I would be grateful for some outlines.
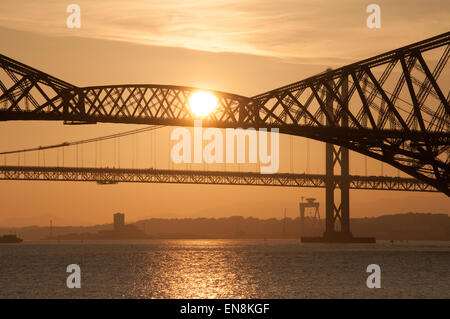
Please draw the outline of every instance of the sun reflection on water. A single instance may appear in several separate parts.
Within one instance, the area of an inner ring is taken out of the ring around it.
[[[148,266],[139,271],[134,292],[141,297],[170,298],[235,298],[239,296],[244,297],[250,295],[256,290],[251,281],[251,274],[242,272],[244,260],[242,255],[235,251],[227,249],[223,241],[200,240],[186,241],[178,241],[174,240],[167,243],[175,245],[182,244],[184,249],[173,247],[167,252],[160,252],[156,258],[155,252],[148,252],[146,258],[149,262]],[[158,261],[158,266],[151,262],[155,257]],[[158,291],[148,291],[153,289],[158,286]]]

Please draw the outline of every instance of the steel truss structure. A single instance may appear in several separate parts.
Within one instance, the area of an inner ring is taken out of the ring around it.
[[[443,34],[352,64],[320,74],[256,96],[249,97],[214,91],[219,103],[214,111],[203,119],[203,126],[228,128],[278,128],[280,132],[314,139],[346,148],[385,162],[430,185],[449,196],[450,162],[449,103],[450,97],[446,66],[449,57],[450,31]],[[74,124],[104,122],[183,126],[192,126],[195,118],[188,104],[189,96],[198,89],[187,87],[159,85],[130,85],[79,87],[58,79],[0,54],[0,120],[59,120]],[[341,95],[344,84],[348,86],[346,95]],[[342,124],[345,117],[346,126]]]
[[[144,169],[93,168],[67,167],[44,167],[22,166],[0,166],[0,180],[58,181],[96,182],[100,184],[133,183],[167,183],[190,184],[237,185],[268,186],[325,188],[327,180],[326,175],[316,174],[263,174],[251,172],[232,172],[210,171],[176,170]],[[348,177],[350,189],[357,189],[401,191],[432,192],[438,191],[429,185],[412,178],[370,176],[353,176]],[[334,176],[335,183],[340,183],[341,176]]]

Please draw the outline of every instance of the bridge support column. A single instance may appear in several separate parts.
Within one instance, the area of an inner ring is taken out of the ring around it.
[[[350,189],[349,166],[349,150],[344,147],[336,146],[326,142],[325,149],[325,153],[326,161],[325,165],[326,175],[325,174],[326,185],[325,189],[326,195],[326,214],[325,231],[322,237],[301,237],[302,242],[311,243],[317,242],[340,243],[374,243],[376,238],[355,238],[350,231],[350,213],[349,215],[350,204],[349,189]],[[344,75],[342,79],[341,92],[340,98],[344,108],[348,108],[348,76]],[[325,102],[330,118],[334,120],[333,103],[333,99],[330,94],[327,94]],[[341,127],[348,127],[348,118],[345,113],[341,118]],[[335,192],[338,188],[340,192],[340,202],[336,204]],[[336,166],[340,172],[340,177],[338,178],[334,175]],[[328,119],[326,124],[330,125]]]
[[[345,148],[326,143],[326,148],[326,228],[323,237],[326,241],[333,242],[342,242],[353,241],[353,237],[350,231],[349,198],[349,151]],[[338,178],[334,175],[335,167],[339,165],[340,177]],[[340,201],[337,203],[335,196],[335,191],[339,189],[340,195]]]

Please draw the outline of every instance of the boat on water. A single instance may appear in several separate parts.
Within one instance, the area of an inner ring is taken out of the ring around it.
[[[0,237],[0,243],[20,243],[24,240],[20,238],[16,236],[18,235],[12,234],[7,234],[9,235],[4,235]]]

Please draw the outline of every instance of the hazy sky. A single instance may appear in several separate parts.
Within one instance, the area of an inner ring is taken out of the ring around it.
[[[0,36],[3,43],[1,53],[77,85],[83,86],[128,83],[152,83],[186,85],[220,90],[250,96],[306,77],[332,67],[343,65],[448,31],[450,18],[450,1],[377,1],[381,8],[381,29],[367,29],[366,24],[368,1],[129,1],[39,1],[1,0],[0,5]],[[112,213],[119,211],[126,213],[128,221],[146,217],[181,217],[241,215],[259,217],[281,217],[286,206],[290,217],[298,216],[298,201],[301,196],[318,198],[323,204],[324,190],[257,187],[160,185],[152,184],[122,184],[111,186],[100,186],[90,183],[0,182],[1,205],[0,226],[47,224],[51,217],[55,224],[88,224],[110,222]],[[131,125],[64,126],[60,123],[36,122],[9,122],[0,124],[0,151],[81,139],[132,129]],[[351,191],[351,216],[359,217],[401,212],[448,212],[449,198],[440,194]],[[323,144],[310,141],[311,155],[310,172],[323,172]],[[81,6],[81,29],[66,28],[66,8],[71,2]],[[295,137],[296,171],[304,172],[306,140]],[[380,174],[380,164],[369,160],[369,173]],[[353,160],[353,173],[362,174],[361,160]],[[161,146],[168,135],[165,131],[159,135]],[[384,167],[385,172],[395,176],[396,171]],[[289,138],[283,138],[284,147],[289,147]]]
[[[68,30],[65,24],[67,5],[73,2],[54,0],[27,1],[19,0],[3,0],[0,5],[0,25],[11,28],[32,31],[61,36],[77,36],[97,39],[120,40],[149,45],[177,47],[216,52],[231,52],[291,58],[298,62],[316,63],[326,63],[353,60],[447,31],[450,6],[447,1],[429,0],[425,2],[418,0],[376,1],[381,8],[382,29],[371,30],[366,27],[366,8],[370,1],[343,0],[339,1],[317,0],[313,1],[297,0],[282,1],[260,0],[211,0],[207,1],[191,0],[170,1],[165,0],[129,1],[124,0],[98,1],[83,0],[74,2],[81,7],[82,15],[81,28],[77,30]]]

